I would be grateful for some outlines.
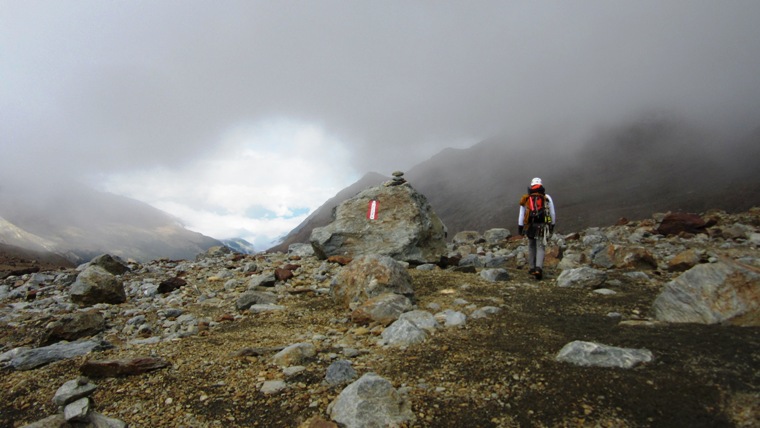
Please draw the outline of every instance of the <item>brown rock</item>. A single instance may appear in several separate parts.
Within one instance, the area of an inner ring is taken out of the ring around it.
[[[686,213],[668,213],[663,219],[657,230],[657,233],[667,236],[668,235],[678,235],[682,233],[693,234],[702,233],[706,233],[706,228],[710,226],[698,215]]]
[[[617,250],[615,254],[615,267],[619,269],[630,269],[649,270],[657,268],[657,261],[650,251],[643,247],[622,247]]]
[[[556,267],[561,259],[562,254],[561,253],[562,249],[558,246],[551,246],[547,248],[546,247],[544,263],[544,267]]]
[[[274,271],[275,278],[279,281],[286,281],[294,277],[293,271],[288,269],[278,268]]]
[[[133,359],[121,360],[90,360],[85,362],[80,368],[80,372],[86,376],[96,378],[105,378],[134,375],[170,366],[169,362],[160,358],[146,357],[138,357]]]
[[[332,263],[336,263],[340,265],[344,266],[348,264],[353,260],[352,257],[347,256],[335,255],[334,255],[327,258],[327,261]]]
[[[682,272],[686,271],[700,263],[701,259],[700,255],[693,249],[689,249],[678,254],[672,259],[668,263],[668,270],[672,272]]]
[[[158,293],[163,294],[169,293],[186,285],[187,281],[179,277],[175,277],[168,279],[161,282],[157,290]]]
[[[235,319],[233,315],[224,313],[226,314],[221,315],[217,320],[217,322],[230,322],[235,320],[233,319]]]
[[[330,289],[330,293],[334,301],[348,307],[354,304],[360,304],[371,298],[387,293],[394,293],[409,296],[414,294],[411,284],[411,277],[403,264],[388,256],[369,255],[358,257],[336,275]]]

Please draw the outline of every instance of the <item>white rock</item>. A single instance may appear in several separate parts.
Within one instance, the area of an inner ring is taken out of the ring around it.
[[[262,386],[260,390],[263,393],[267,395],[273,394],[282,391],[287,388],[287,383],[281,380],[273,380],[271,381],[265,381]]]

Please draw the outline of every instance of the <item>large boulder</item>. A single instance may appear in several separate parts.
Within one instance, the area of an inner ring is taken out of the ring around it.
[[[100,303],[115,304],[124,303],[126,300],[126,293],[121,280],[101,267],[96,265],[90,265],[78,274],[77,278],[70,288],[69,291],[72,301],[82,306],[92,306]]]
[[[310,241],[317,257],[324,259],[334,255],[347,255],[353,257],[370,254],[386,255],[398,260],[414,263],[436,262],[447,252],[445,227],[439,218],[433,211],[425,196],[415,190],[407,183],[392,185],[387,184],[369,188],[337,206],[334,213],[334,221],[325,227],[316,228],[311,232]],[[375,202],[372,219],[368,214],[371,201]]]
[[[352,309],[372,298],[388,293],[400,294],[412,299],[414,294],[411,284],[411,277],[403,264],[388,256],[372,255],[366,255],[355,259],[341,270],[332,281],[329,293],[335,302]]]
[[[726,322],[739,325],[756,326],[760,325],[760,274],[756,268],[731,261],[726,260],[714,263],[702,264],[693,267],[666,285],[653,304],[653,312],[658,320],[669,322],[712,324]]]
[[[371,372],[364,374],[361,378],[347,386],[330,405],[328,411],[332,419],[346,428],[363,427],[379,427],[400,426],[405,423],[414,422],[416,418],[411,408],[411,402],[406,396],[395,389],[389,381]]]

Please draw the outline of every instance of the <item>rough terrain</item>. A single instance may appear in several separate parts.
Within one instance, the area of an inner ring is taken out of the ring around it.
[[[712,427],[757,426],[760,422],[760,328],[725,325],[671,324],[652,322],[650,308],[665,283],[680,274],[663,268],[666,260],[643,276],[627,276],[622,269],[609,269],[605,287],[617,293],[605,296],[589,288],[560,288],[555,285],[559,270],[554,259],[541,282],[530,279],[518,257],[508,263],[510,281],[490,282],[475,274],[436,269],[430,271],[411,269],[417,308],[455,309],[470,315],[475,308],[498,306],[503,311],[481,319],[468,318],[465,326],[440,329],[424,343],[404,348],[377,345],[382,325],[356,325],[349,320],[349,311],[334,304],[327,291],[338,266],[307,257],[294,259],[283,253],[254,256],[230,255],[195,262],[160,260],[137,266],[123,277],[130,299],[116,308],[98,304],[94,309],[105,314],[109,328],[99,335],[115,348],[23,371],[3,369],[0,384],[0,427],[19,427],[58,412],[51,400],[58,386],[78,376],[84,361],[153,356],[168,360],[170,367],[132,376],[92,379],[99,387],[94,396],[97,411],[137,427],[299,427],[319,420],[329,421],[328,407],[344,386],[327,386],[324,382],[326,368],[337,359],[348,359],[359,375],[374,371],[407,395],[416,418],[409,426],[424,427],[602,426],[619,427]],[[656,360],[630,369],[581,367],[555,361],[559,349],[577,339],[624,347],[649,349]],[[300,265],[295,277],[275,287],[285,309],[258,313],[237,310],[235,305],[251,274],[245,265],[257,264],[257,270],[290,262]],[[37,347],[50,323],[61,313],[29,311],[0,323],[0,353],[19,346]],[[297,342],[313,342],[318,354],[290,377],[270,361],[275,351]],[[735,251],[735,244],[723,239],[701,240],[690,237],[644,240],[652,249],[666,247],[699,247],[716,256]],[[160,326],[168,324],[162,313],[173,307],[197,320],[192,332],[156,342],[141,339],[162,335]],[[146,298],[135,292],[151,282],[157,283],[180,271],[189,284],[172,293]],[[155,330],[140,337],[124,327],[134,314],[144,314]],[[285,379],[288,388],[270,395],[260,391],[265,380]],[[741,218],[727,218],[723,221],[757,222],[759,211]],[[513,238],[503,252],[519,253],[522,242]],[[759,258],[757,247],[740,243],[743,253]],[[3,305],[20,304],[24,299],[5,298]],[[21,287],[25,279],[11,276],[14,287]],[[41,300],[52,288],[33,297]]]

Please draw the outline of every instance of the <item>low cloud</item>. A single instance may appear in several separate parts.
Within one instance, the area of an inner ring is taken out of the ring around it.
[[[156,169],[109,175],[99,180],[104,190],[134,198],[146,202],[179,218],[187,228],[220,239],[239,237],[249,240],[259,249],[265,249],[274,244],[277,238],[287,233],[303,221],[307,215],[344,187],[347,182],[355,181],[358,177],[349,163],[349,155],[342,142],[336,140],[317,127],[285,120],[275,120],[248,127],[241,127],[231,132],[220,142],[215,151],[175,169]]]
[[[497,134],[522,147],[538,138],[551,142],[552,150],[573,151],[575,142],[597,129],[655,110],[690,120],[717,132],[741,134],[757,127],[760,114],[760,1],[643,0],[634,2],[490,1],[343,2],[247,1],[14,2],[0,0],[0,139],[0,173],[37,185],[73,178],[171,210],[192,228],[214,234],[238,229],[258,237],[269,217],[290,224],[369,170],[384,173],[407,169],[447,147],[463,148]],[[268,238],[286,227],[272,221]],[[266,214],[248,223],[252,211]]]

